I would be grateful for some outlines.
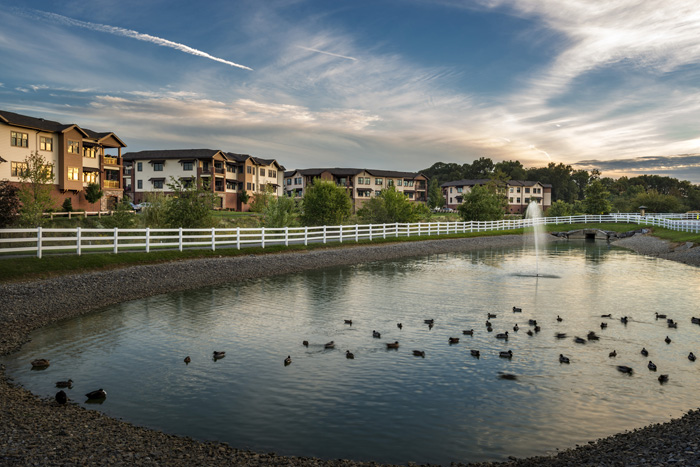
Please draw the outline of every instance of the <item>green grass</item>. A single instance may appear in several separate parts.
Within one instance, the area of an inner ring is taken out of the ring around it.
[[[37,279],[80,272],[106,270],[136,265],[150,264],[196,258],[227,257],[255,254],[274,254],[293,251],[308,251],[319,249],[351,247],[357,245],[370,245],[427,240],[520,234],[524,234],[524,229],[451,234],[438,236],[390,237],[386,239],[362,240],[358,242],[348,241],[337,243],[282,246],[269,246],[265,248],[253,247],[245,247],[240,250],[233,248],[220,248],[215,251],[203,249],[179,251],[175,250],[146,252],[100,253],[89,253],[78,256],[74,254],[56,255],[46,255],[42,259],[10,257],[0,258],[0,282],[8,282]],[[640,228],[638,224],[604,223],[602,224],[571,224],[547,225],[545,229],[549,232],[591,228],[621,232]],[[654,235],[672,242],[689,242],[700,243],[700,234],[692,234],[655,227],[653,231]]]

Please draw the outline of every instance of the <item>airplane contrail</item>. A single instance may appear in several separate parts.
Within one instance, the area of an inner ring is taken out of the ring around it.
[[[357,61],[357,58],[342,55],[329,52],[320,50],[318,49],[301,46],[296,46],[299,48],[309,51],[315,52],[332,56],[349,60],[356,61]]]
[[[252,68],[213,56],[207,53],[182,44],[158,37],[119,27],[111,26],[103,24],[87,22],[78,20],[57,14],[53,13],[33,10],[38,14],[59,23],[69,25],[120,36],[132,38],[138,40],[152,43],[160,46],[172,48],[182,52],[216,61],[230,66],[252,71]]]

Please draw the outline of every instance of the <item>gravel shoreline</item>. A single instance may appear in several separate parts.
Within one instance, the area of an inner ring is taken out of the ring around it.
[[[496,249],[522,245],[523,237],[516,235],[438,240],[371,246],[358,246],[301,252],[190,260],[74,275],[23,283],[0,284],[0,356],[15,351],[25,342],[32,330],[56,321],[87,313],[111,304],[177,290],[183,290],[247,279],[357,263],[488,248]],[[0,465],[100,465],[111,464],[134,465],[252,465],[353,466],[378,465],[372,462],[277,456],[273,453],[257,453],[233,448],[224,443],[199,441],[139,427],[72,404],[60,408],[53,400],[41,399],[8,380],[4,367],[0,367]],[[497,464],[512,466],[551,465],[700,465],[700,411],[694,410],[679,419],[612,436],[588,445],[564,451],[555,456],[523,459]],[[614,243],[641,253],[700,266],[700,248],[687,245],[673,245],[648,235],[636,235]]]

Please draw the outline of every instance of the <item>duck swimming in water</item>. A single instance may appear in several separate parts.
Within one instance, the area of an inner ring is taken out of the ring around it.
[[[397,327],[401,330],[403,326],[402,323],[397,323]]]
[[[515,332],[518,332],[519,328],[518,324],[516,323],[513,328],[514,333]]]
[[[72,388],[72,379],[68,379],[67,381],[59,381],[55,383],[55,387],[60,388]]]
[[[381,333],[380,333],[375,330],[372,331],[373,338],[381,338]]]
[[[570,363],[570,359],[562,354],[560,354],[559,357],[560,364],[561,363],[569,364]]]
[[[649,353],[646,348],[643,347],[640,353],[644,356],[645,356],[645,357],[649,355]]]
[[[349,359],[354,359],[354,354],[348,350],[346,352],[346,358]]]
[[[89,399],[95,400],[96,399],[105,399],[107,394],[106,391],[101,388],[99,389],[85,394],[85,396]]]
[[[36,359],[30,362],[33,368],[45,368],[49,366],[50,364],[48,359]]]
[[[557,320],[558,322],[562,322],[563,320],[558,314],[557,316]]]
[[[659,374],[658,381],[662,384],[668,382],[669,378],[669,375],[665,374],[661,374],[660,376]]]
[[[472,335],[474,334],[474,330],[472,329],[468,330],[464,330],[461,332],[465,335]]]
[[[291,356],[288,355],[288,357],[284,359],[284,365],[287,366],[291,364],[292,362]]]
[[[471,356],[476,357],[480,357],[480,351],[478,350],[470,350],[470,352]]]
[[[509,351],[500,351],[499,353],[499,357],[502,358],[508,358],[508,359],[512,358],[513,354],[512,350],[507,350]]]
[[[398,341],[394,341],[396,342],[386,344],[388,349],[398,349],[399,347],[399,343]]]
[[[618,371],[623,372],[621,373],[631,374],[633,373],[633,369],[630,367],[622,365],[618,365],[620,366],[617,366]]]
[[[225,357],[225,351],[214,351],[213,354],[213,358],[216,360],[220,359]]]
[[[616,357],[617,355],[617,354],[616,350],[613,350],[613,351],[609,353],[609,357],[612,358]]]
[[[513,306],[512,310],[513,312],[514,313],[518,313],[522,312],[522,308]]]
[[[666,336],[665,341],[668,344],[670,344],[672,340],[671,340],[669,336]]]
[[[68,399],[66,393],[62,390],[60,390],[60,391],[56,393],[55,398],[58,404],[62,405],[66,404]]]
[[[187,364],[188,364],[192,361],[191,360],[190,356],[187,356],[184,358],[184,362]]]
[[[425,352],[420,350],[413,350],[413,354],[414,356],[425,357]]]
[[[459,338],[451,337],[448,338],[448,343],[451,344],[455,344],[459,343]]]
[[[648,369],[651,371],[657,371],[657,366],[651,361],[649,361],[648,365]]]
[[[688,358],[690,361],[694,361],[696,360],[696,356],[692,353],[694,352],[690,352],[688,356]]]
[[[334,341],[331,341],[325,344],[324,343],[324,348],[329,349],[331,349],[335,347],[335,345]]]
[[[501,339],[508,339],[508,331],[505,331],[507,332],[497,334],[496,337],[496,338]]]

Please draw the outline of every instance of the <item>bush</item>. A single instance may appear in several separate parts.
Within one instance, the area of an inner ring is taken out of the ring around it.
[[[66,198],[63,203],[62,206],[63,213],[64,212],[71,212],[73,211],[72,202],[70,198]]]
[[[302,207],[303,211],[301,217],[304,225],[340,225],[351,216],[352,204],[351,199],[344,189],[329,181],[324,181],[316,178],[308,188],[303,200]]]

